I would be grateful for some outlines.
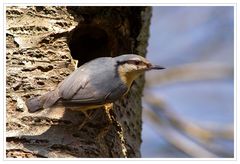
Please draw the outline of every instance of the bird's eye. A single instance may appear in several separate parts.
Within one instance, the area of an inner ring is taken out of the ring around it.
[[[141,61],[137,60],[128,60],[127,63],[133,65],[141,65],[143,63]]]
[[[135,65],[138,65],[142,62],[139,61],[135,61]]]

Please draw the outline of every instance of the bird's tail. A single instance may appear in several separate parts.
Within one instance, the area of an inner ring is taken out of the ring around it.
[[[41,96],[31,98],[26,101],[26,105],[28,109],[29,112],[32,113],[33,113],[42,109],[44,109],[52,106],[56,103],[59,98],[58,93],[57,91],[51,91]]]
[[[43,105],[44,103],[45,102],[41,101],[41,97],[43,96],[37,96],[39,97],[34,97],[29,99],[26,101],[26,105],[28,109],[29,112],[32,113],[37,111],[43,109]]]

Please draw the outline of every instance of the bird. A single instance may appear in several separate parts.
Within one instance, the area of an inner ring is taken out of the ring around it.
[[[145,72],[151,70],[157,70],[164,69],[164,67],[156,65],[151,64],[147,59],[141,56],[134,54],[124,54],[119,56],[113,57],[102,57],[96,58],[82,65],[74,71],[61,82],[57,86],[54,90],[48,92],[40,96],[30,98],[26,100],[26,104],[29,113],[33,113],[38,111],[57,106],[61,106],[69,108],[73,110],[85,112],[91,109],[105,107],[106,110],[112,108],[113,103],[121,98],[128,93],[134,80],[139,76]]]

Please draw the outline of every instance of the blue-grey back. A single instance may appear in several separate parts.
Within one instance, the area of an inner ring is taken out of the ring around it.
[[[59,84],[58,88],[59,90],[59,94],[62,99],[70,100],[78,100],[84,104],[89,103],[100,103],[105,101],[112,102],[119,98],[127,91],[127,87],[123,83],[119,77],[117,71],[117,64],[114,58],[108,57],[101,57],[103,58],[98,58],[89,62],[84,64],[67,77],[63,82]]]

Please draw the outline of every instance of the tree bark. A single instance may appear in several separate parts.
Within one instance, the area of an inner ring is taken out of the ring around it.
[[[141,133],[142,123],[141,118],[142,112],[141,99],[144,82],[143,76],[134,82],[130,92],[122,99],[116,102],[110,114],[113,121],[110,125],[104,109],[99,109],[93,110],[94,118],[86,123],[79,131],[79,126],[85,118],[84,113],[72,111],[68,109],[59,109],[54,111],[46,110],[32,114],[28,113],[25,103],[26,99],[35,96],[40,95],[55,88],[60,81],[61,81],[75,69],[75,61],[78,60],[78,66],[92,59],[103,56],[115,56],[127,53],[135,53],[145,57],[151,13],[151,7],[95,7],[31,6],[8,6],[6,11],[7,21],[7,25],[6,44],[7,48],[6,63],[7,71],[6,78],[7,82],[6,95],[6,157],[9,158],[48,158],[59,157],[57,158],[94,157],[140,157]]]

